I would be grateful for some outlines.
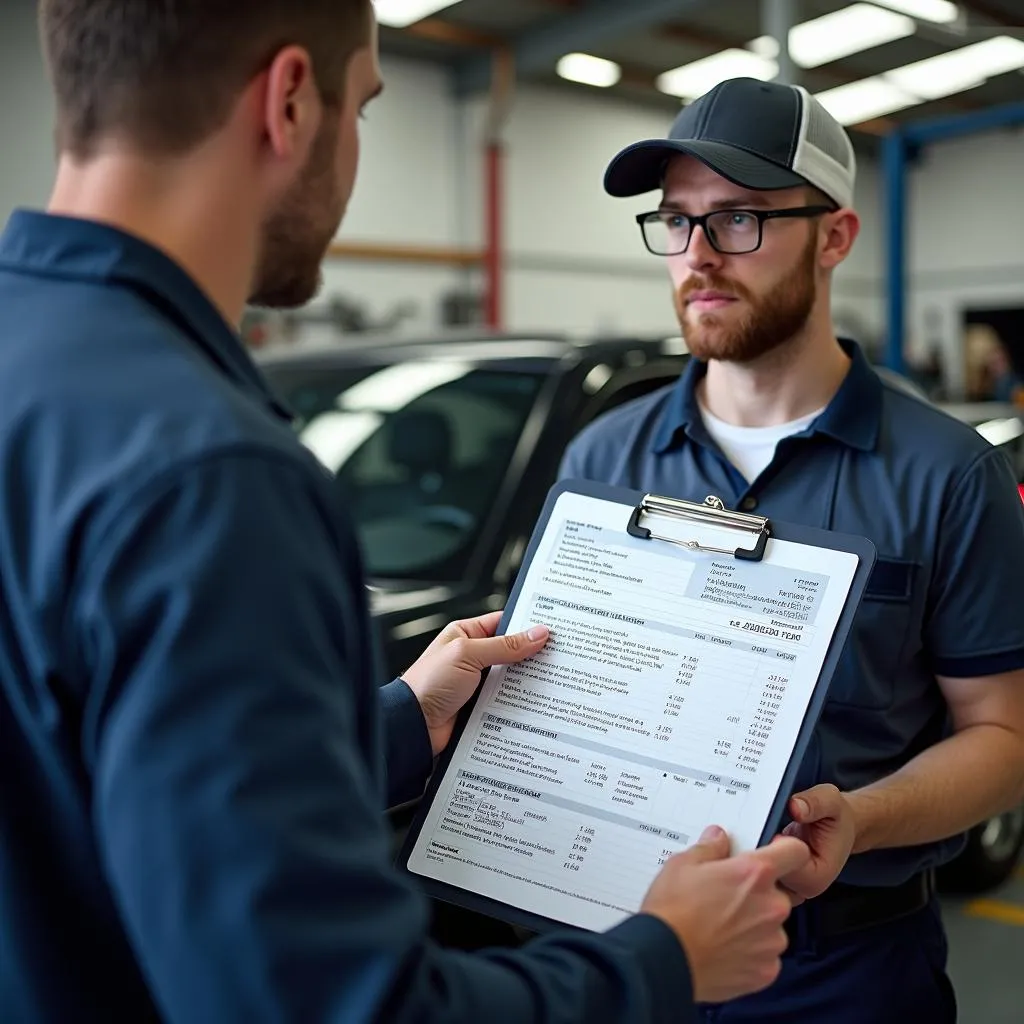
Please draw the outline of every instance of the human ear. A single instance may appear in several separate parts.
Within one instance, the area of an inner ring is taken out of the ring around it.
[[[267,70],[263,115],[267,142],[274,157],[279,161],[302,164],[317,134],[322,114],[322,104],[315,80],[310,55],[303,47],[287,46],[277,53]]]
[[[860,232],[861,221],[856,212],[848,207],[823,216],[820,227],[821,241],[819,252],[819,262],[824,269],[832,270],[847,258]]]

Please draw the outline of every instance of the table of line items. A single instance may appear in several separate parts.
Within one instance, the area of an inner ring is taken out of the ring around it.
[[[811,569],[700,558],[667,547],[640,546],[617,528],[565,519],[545,552],[530,565],[510,629],[537,622],[549,624],[553,635],[542,653],[528,662],[493,670],[470,719],[409,863],[418,871],[562,920],[601,928],[636,910],[655,874],[668,857],[689,845],[710,821],[728,828],[750,847],[771,803],[823,656],[820,640],[830,614],[828,560]]]

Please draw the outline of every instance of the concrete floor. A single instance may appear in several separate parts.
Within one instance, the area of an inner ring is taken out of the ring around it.
[[[1024,1024],[1024,866],[1013,881],[999,891],[987,894],[983,900],[964,900],[947,898],[944,902],[944,915],[950,942],[949,972],[956,988],[960,1011],[959,1024]]]

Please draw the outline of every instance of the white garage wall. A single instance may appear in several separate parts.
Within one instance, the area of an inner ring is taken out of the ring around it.
[[[618,201],[604,195],[600,181],[607,161],[621,146],[644,136],[664,135],[669,118],[600,95],[523,87],[519,92],[505,134],[507,142],[506,224],[508,252],[505,298],[506,324],[513,330],[563,329],[658,333],[676,330],[664,266],[644,252],[632,215],[652,205],[652,198]],[[386,91],[371,107],[361,132],[363,148],[359,182],[339,240],[443,246],[482,244],[483,168],[480,158],[484,113],[482,101],[459,106],[450,96],[444,71],[424,63],[384,58]],[[0,160],[0,219],[16,205],[45,203],[52,167],[50,134],[53,112],[35,35],[34,4],[14,0],[0,40],[0,78],[16,100],[0,110],[2,137],[19,140]],[[337,295],[362,305],[373,320],[383,317],[400,304],[409,303],[415,311],[406,328],[426,330],[440,322],[440,299],[454,289],[479,289],[481,275],[442,267],[327,261],[320,302]],[[873,331],[879,329],[873,167],[864,167],[865,234],[836,289],[841,299]]]
[[[669,118],[595,92],[521,87],[507,127],[506,224],[508,253],[505,304],[507,326],[521,330],[568,329],[655,333],[675,330],[664,267],[644,252],[631,215],[652,204],[652,197],[616,201],[603,194],[600,181],[607,161],[619,147],[638,138],[665,134]],[[916,348],[936,334],[925,327],[925,315],[938,316],[942,348],[953,355],[959,342],[961,306],[1024,303],[1024,207],[1019,194],[1024,170],[1024,133],[995,133],[929,147],[912,173],[908,311],[910,339]],[[460,106],[451,97],[441,68],[385,57],[386,90],[362,128],[364,154],[357,190],[340,239],[440,246],[482,244],[482,100]],[[44,203],[52,172],[52,107],[37,44],[32,0],[7,0],[0,37],[0,82],[9,101],[0,107],[0,220],[16,205]],[[363,263],[332,259],[326,266],[323,299],[335,294],[360,303],[376,319],[406,300],[416,308],[409,328],[426,329],[439,323],[441,297],[456,288],[480,288],[480,274],[441,267]],[[857,199],[865,227],[852,257],[837,275],[835,306],[840,323],[854,323],[865,335],[879,337],[884,329],[880,176],[874,162],[862,158]]]
[[[566,329],[653,332],[676,330],[666,269],[661,261],[645,252],[633,215],[657,206],[657,194],[626,200],[608,198],[601,184],[606,165],[619,149],[642,138],[665,136],[671,117],[593,93],[527,87],[520,89],[505,135],[508,151],[506,210],[508,254],[509,321],[517,329],[547,324]],[[858,193],[864,224],[862,238],[836,280],[837,308],[848,310],[872,332],[880,329],[879,276],[879,244],[876,170],[870,161],[863,167]],[[467,157],[473,214],[481,208],[479,185],[483,173],[479,159],[471,152]],[[479,140],[482,111],[477,103],[468,115],[471,138]],[[479,217],[471,222],[479,232]]]
[[[460,222],[465,204],[460,199],[459,177],[463,172],[460,111],[451,100],[444,70],[430,64],[385,59],[383,69],[386,85],[384,93],[371,104],[360,130],[361,158],[356,189],[338,239],[383,244],[452,247],[462,244],[466,232]],[[404,324],[405,329],[429,329],[440,321],[440,297],[461,285],[464,275],[454,268],[409,264],[367,263],[332,258],[325,263],[322,300],[336,293],[363,306],[375,321],[399,304],[410,303],[416,311]]]
[[[664,266],[644,251],[632,214],[652,207],[652,197],[616,201],[604,194],[601,183],[607,161],[619,148],[643,136],[665,134],[665,119],[640,108],[600,98],[578,97],[560,91],[520,87],[504,132],[506,193],[504,210],[507,253],[506,307],[508,325],[514,329],[536,329],[549,325],[555,329],[666,333],[677,331]],[[467,113],[469,147],[466,152],[470,229],[478,240],[483,207],[481,150],[483,105],[477,101]]]
[[[0,223],[4,223],[12,208],[21,205],[38,206],[44,204],[48,196],[54,167],[53,125],[54,108],[45,74],[36,33],[36,13],[34,0],[3,0],[0,12],[0,85],[5,100],[0,106]]]
[[[908,247],[908,340],[915,349],[937,342],[955,383],[962,381],[962,313],[965,308],[1024,306],[1024,128],[949,141],[925,148],[911,174],[909,191],[910,235]]]

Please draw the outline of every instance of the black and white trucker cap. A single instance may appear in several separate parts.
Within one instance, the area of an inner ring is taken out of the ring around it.
[[[726,80],[684,108],[673,123],[667,139],[646,140],[630,145],[616,156],[605,173],[605,190],[615,197],[630,197],[661,188],[666,164],[673,155],[690,154],[736,185],[755,190],[779,190],[807,184],[817,187],[841,207],[852,205],[856,166],[852,143],[845,129],[802,87],[744,78]]]

